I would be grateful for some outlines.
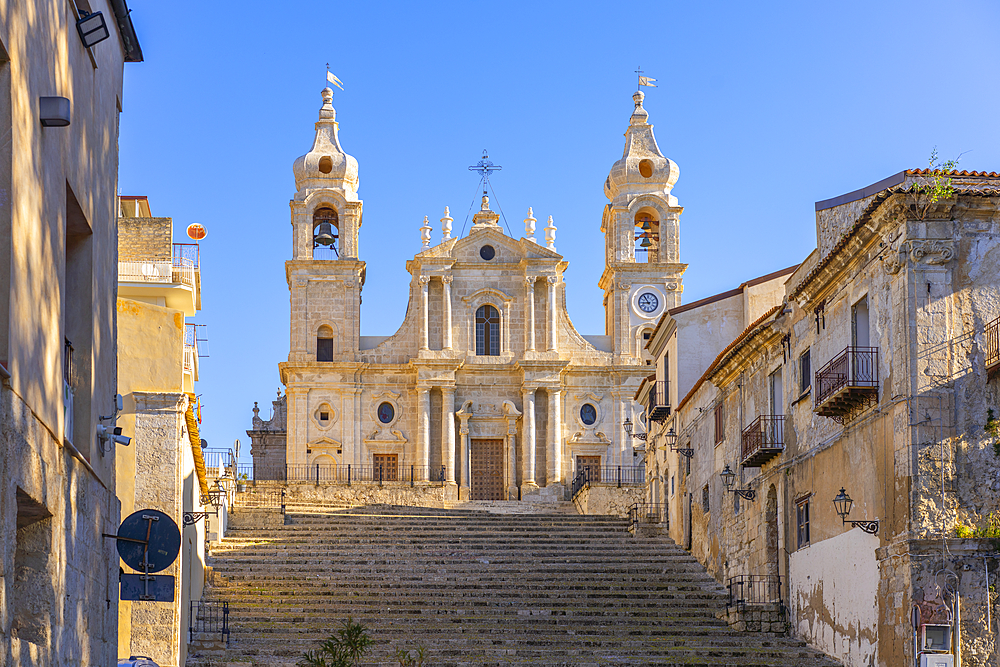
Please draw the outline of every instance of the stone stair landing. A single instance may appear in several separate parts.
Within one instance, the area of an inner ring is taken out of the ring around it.
[[[210,560],[217,584],[206,590],[206,599],[230,602],[231,645],[226,651],[192,649],[187,665],[207,667],[262,665],[292,667],[350,616],[366,625],[375,642],[366,657],[368,665],[395,666],[394,651],[427,649],[426,667],[497,665],[741,665],[832,667],[838,664],[795,640],[767,634],[735,632],[717,617],[727,604],[724,591],[688,553],[663,536],[634,539],[621,518],[575,515],[558,506],[534,509],[533,513],[497,513],[491,508],[455,504],[451,509],[384,506],[288,513],[285,525],[238,528],[213,549]]]

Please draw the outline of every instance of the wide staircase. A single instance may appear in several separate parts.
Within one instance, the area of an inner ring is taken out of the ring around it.
[[[362,665],[397,665],[396,651],[426,649],[425,667],[469,665],[759,665],[814,667],[839,665],[798,641],[772,635],[735,632],[715,616],[726,608],[726,593],[688,553],[666,537],[631,537],[627,522],[615,517],[581,516],[562,511],[526,514],[451,508],[371,506],[339,510],[331,508],[288,512],[284,526],[232,529],[210,555],[216,584],[206,590],[206,600],[229,603],[231,638],[229,648],[202,649],[193,644],[187,665],[242,667],[252,664],[291,667],[351,617],[367,626],[374,642]]]

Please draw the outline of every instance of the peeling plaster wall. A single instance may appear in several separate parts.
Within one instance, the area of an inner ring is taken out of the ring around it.
[[[789,594],[790,618],[797,636],[842,661],[846,667],[869,667],[875,659],[878,621],[879,568],[873,554],[879,539],[856,528],[794,552],[789,557]]]

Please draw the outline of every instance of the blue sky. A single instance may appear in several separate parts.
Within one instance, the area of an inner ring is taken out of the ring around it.
[[[419,225],[428,214],[440,240],[439,218],[448,204],[458,233],[477,192],[477,176],[467,170],[486,148],[503,170],[493,177],[496,198],[515,236],[522,236],[525,213],[531,205],[540,225],[551,214],[558,229],[556,247],[568,259],[567,296],[571,316],[582,334],[604,334],[599,277],[603,262],[603,181],[622,152],[639,66],[658,82],[644,102],[662,152],[680,166],[680,177],[673,191],[681,203],[681,260],[688,263],[683,300],[689,302],[736,286],[742,281],[800,262],[815,246],[814,202],[866,186],[906,168],[923,167],[934,145],[944,159],[963,155],[960,168],[1000,172],[1000,135],[995,128],[1000,95],[989,69],[1000,59],[1000,5],[994,2],[823,3],[665,2],[635,3],[198,3],[129,0],[146,62],[127,65],[120,136],[122,194],[147,194],[154,215],[173,217],[177,242],[190,222],[202,222],[210,234],[202,244],[203,310],[194,321],[207,325],[211,357],[202,360],[203,434],[213,448],[244,442],[254,400],[266,418],[280,384],[276,363],[287,358],[289,305],[283,265],[291,249],[288,202],[294,193],[291,163],[311,146],[327,61],[345,86],[335,97],[342,146],[359,161],[364,215],[359,254],[367,263],[361,334],[390,335],[404,319],[409,278],[403,263],[420,249]]]

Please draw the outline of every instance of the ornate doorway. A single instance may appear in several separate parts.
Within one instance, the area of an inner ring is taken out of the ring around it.
[[[471,500],[503,500],[504,480],[503,440],[498,439],[492,440],[471,440]]]

